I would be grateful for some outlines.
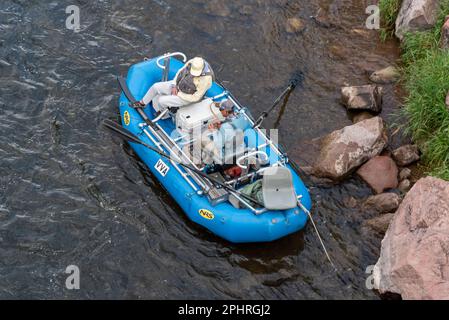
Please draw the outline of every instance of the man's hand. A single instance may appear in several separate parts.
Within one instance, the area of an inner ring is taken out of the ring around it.
[[[132,107],[137,108],[141,107],[145,107],[145,104],[141,101],[136,101],[135,103],[131,104]]]
[[[173,86],[171,90],[171,94],[173,95],[177,95],[178,94],[178,90],[176,86]]]
[[[213,122],[208,125],[208,129],[211,130],[211,131],[220,129],[221,125],[221,123],[219,122]]]

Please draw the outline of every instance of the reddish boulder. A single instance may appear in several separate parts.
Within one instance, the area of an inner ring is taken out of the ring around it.
[[[394,161],[390,157],[386,156],[376,156],[363,165],[357,172],[358,175],[377,193],[381,193],[387,189],[396,188],[398,185],[398,169]]]
[[[314,175],[335,180],[339,180],[345,177],[362,164],[373,157],[381,153],[387,142],[387,137],[383,121],[379,116],[374,118],[365,120],[333,132],[325,137],[321,141],[321,150],[313,170]]]
[[[382,242],[380,257],[373,271],[374,287],[382,293],[389,292],[399,294],[405,299],[449,299],[449,206],[449,182],[432,177],[427,177],[419,180],[405,197],[394,217]]]

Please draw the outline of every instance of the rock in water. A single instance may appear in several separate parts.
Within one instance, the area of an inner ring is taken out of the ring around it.
[[[357,173],[377,194],[381,193],[385,190],[395,188],[398,186],[398,169],[395,162],[391,158],[387,156],[376,156],[363,165],[357,172]]]
[[[379,117],[375,117],[346,127],[340,130],[335,131],[324,137],[321,142],[321,150],[314,168],[314,174],[319,177],[329,178],[335,180],[340,180],[349,174],[359,166],[368,160],[377,155],[383,150],[388,140],[383,120]]]
[[[404,168],[400,171],[399,176],[399,180],[402,181],[406,179],[410,178],[412,171],[408,168]]]
[[[420,159],[418,147],[415,145],[405,145],[395,149],[392,153],[392,155],[395,160],[399,166],[406,166]]]
[[[354,122],[352,123],[358,123],[358,122],[373,118],[375,116],[371,114],[372,113],[365,111],[361,111],[363,112],[358,113],[355,115],[354,116],[352,121]]]
[[[400,294],[403,299],[449,299],[449,239],[449,182],[432,177],[427,177],[419,180],[409,192],[398,209],[382,242],[380,257],[373,270],[374,286],[382,293],[390,292]]]
[[[304,21],[299,18],[295,17],[287,19],[286,26],[286,31],[289,33],[296,33],[301,31],[305,29],[305,25]]]
[[[371,111],[375,113],[379,113],[382,109],[382,88],[378,86],[374,85],[364,85],[362,86],[355,86],[343,87],[341,91],[342,95],[342,101],[348,110],[367,110]]]
[[[400,78],[400,74],[396,67],[392,67],[394,66],[390,66],[383,69],[373,72],[369,77],[371,81],[376,83],[385,84],[391,83],[396,81]]]
[[[399,190],[404,193],[408,192],[410,189],[411,185],[411,181],[408,179],[404,179],[399,183],[398,190]]]
[[[394,213],[389,213],[364,221],[364,225],[369,227],[375,231],[379,233],[383,234],[387,231],[389,226],[391,222],[394,217]]]
[[[446,16],[444,25],[443,26],[441,31],[440,46],[441,48],[445,49],[449,49],[449,16]],[[447,104],[449,107],[448,101],[446,98],[446,106]],[[448,96],[447,98],[449,98],[449,94]]]
[[[206,5],[205,7],[208,13],[212,15],[218,16],[225,17],[230,15],[231,11],[229,8],[226,4],[227,2],[219,0],[209,0]]]
[[[403,0],[395,25],[395,34],[401,41],[407,32],[423,31],[432,28],[435,24],[437,20],[439,5],[439,0]]]
[[[371,196],[364,202],[363,207],[366,210],[374,211],[377,213],[381,213],[394,212],[398,208],[401,201],[401,197],[394,193],[382,193],[382,194]]]

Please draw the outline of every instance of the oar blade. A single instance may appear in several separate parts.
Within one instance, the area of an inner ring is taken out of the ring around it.
[[[121,89],[125,95],[132,105],[136,103],[137,101],[132,94],[127,86],[125,78],[119,76],[118,75],[117,80]]]

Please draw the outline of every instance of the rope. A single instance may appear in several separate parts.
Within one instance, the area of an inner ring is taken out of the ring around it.
[[[317,235],[325,254],[328,260],[336,272],[337,270],[337,269],[331,259],[326,248],[318,230],[313,219],[311,214],[309,210],[308,211],[300,201],[298,198],[298,204],[301,209],[308,214],[309,217],[314,229],[315,229]]]

